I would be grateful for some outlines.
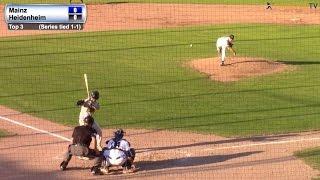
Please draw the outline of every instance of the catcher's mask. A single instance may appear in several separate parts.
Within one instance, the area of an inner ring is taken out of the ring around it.
[[[229,37],[233,40],[234,39],[234,35],[231,34]]]
[[[114,136],[116,140],[119,140],[123,138],[125,131],[124,133],[123,129],[118,129],[118,130],[114,132]]]
[[[99,98],[99,92],[96,90],[95,90],[90,93],[90,97],[96,100],[100,99]]]

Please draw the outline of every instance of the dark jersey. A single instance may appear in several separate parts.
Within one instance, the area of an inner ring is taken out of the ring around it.
[[[89,147],[91,142],[93,136],[94,137],[96,133],[96,132],[92,127],[86,126],[78,126],[76,127],[75,127],[72,135],[73,139],[73,144],[81,144],[87,147]]]

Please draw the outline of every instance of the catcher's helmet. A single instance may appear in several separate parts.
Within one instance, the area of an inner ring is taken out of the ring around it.
[[[232,33],[229,37],[233,40],[234,39],[234,35]]]
[[[119,140],[123,138],[124,134],[125,133],[123,129],[118,129],[118,130],[114,132],[114,135],[115,139]]]
[[[92,125],[94,121],[93,117],[89,115],[90,116],[87,116],[84,120],[84,124],[89,126],[93,126]]]
[[[99,92],[96,90],[95,90],[90,93],[90,97],[96,100],[100,99],[99,98]]]

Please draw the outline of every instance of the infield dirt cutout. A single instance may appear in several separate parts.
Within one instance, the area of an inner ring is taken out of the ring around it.
[[[267,60],[262,58],[246,57],[227,57],[224,66],[220,66],[221,62],[219,58],[210,58],[195,60],[187,63],[188,66],[199,72],[207,75],[211,79],[217,81],[225,82],[236,81],[246,78],[271,74],[283,72],[287,70],[294,70],[293,66],[290,66],[283,63]]]

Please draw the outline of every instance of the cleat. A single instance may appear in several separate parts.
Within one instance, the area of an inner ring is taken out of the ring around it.
[[[96,167],[92,167],[91,170],[90,170],[92,175],[102,175],[102,173],[100,169],[101,168]]]
[[[66,164],[64,160],[60,165],[60,170],[63,171],[66,169],[67,164]]]
[[[129,170],[126,166],[123,170],[123,173],[126,174],[133,173],[137,172],[138,168],[136,168],[133,164]]]
[[[101,167],[100,169],[101,173],[105,175],[110,173],[109,168],[110,167]]]

